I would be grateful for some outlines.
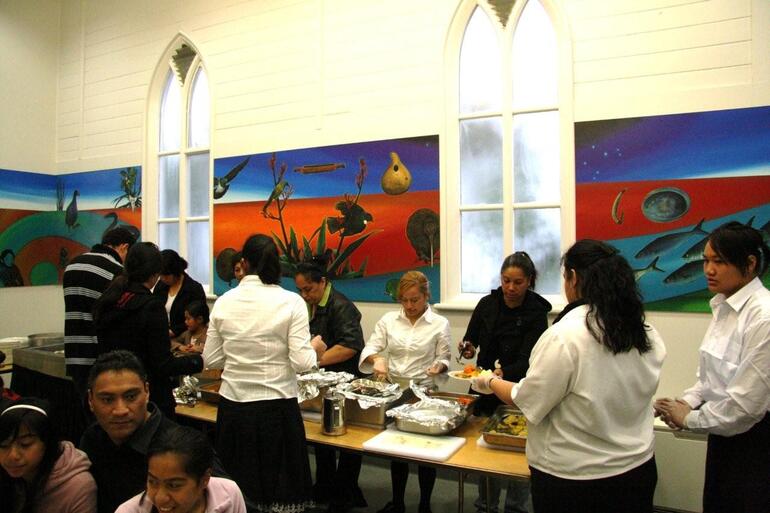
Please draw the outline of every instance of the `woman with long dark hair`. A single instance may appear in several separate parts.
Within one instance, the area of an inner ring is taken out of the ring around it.
[[[174,338],[180,336],[186,329],[184,312],[188,304],[194,301],[207,301],[202,285],[186,273],[188,262],[175,251],[170,249],[161,250],[161,264],[160,279],[153,290],[153,294],[159,297],[163,302],[169,318],[169,337]]]
[[[87,456],[68,441],[60,441],[57,434],[56,425],[49,417],[47,403],[34,399],[24,399],[7,406],[0,413],[0,497],[2,501],[2,511],[12,513],[45,513],[54,511],[64,513],[96,513],[96,484],[89,470],[91,465]]]
[[[161,269],[161,257],[159,249],[151,242],[141,242],[133,245],[127,253],[123,273],[114,279],[110,286],[94,305],[94,321],[96,328],[99,354],[119,349],[129,350],[137,356],[147,368],[151,399],[166,416],[173,418],[176,404],[172,392],[174,385],[170,377],[200,372],[204,366],[200,355],[192,354],[176,357],[171,354],[167,313],[162,300],[150,291],[157,282]]]
[[[519,381],[524,377],[529,366],[529,358],[533,347],[548,325],[547,315],[552,305],[535,291],[537,272],[535,265],[527,253],[518,250],[505,258],[500,269],[500,286],[479,301],[473,312],[464,337],[458,348],[462,356],[469,359],[474,358],[477,347],[479,351],[476,365],[481,368],[491,370],[498,376],[509,381]],[[530,494],[528,481],[507,480],[504,513],[515,513],[526,512]],[[492,512],[497,511],[502,480],[493,478],[481,478],[479,484],[479,497],[475,504],[477,511],[486,511],[488,501]],[[494,395],[484,395],[475,403],[475,415],[490,417],[502,401]]]
[[[148,469],[146,490],[119,506],[115,513],[160,513],[160,511],[172,511],[176,513],[247,513],[243,497],[236,483],[229,479],[212,477],[214,452],[205,434],[190,427],[179,426],[161,434],[152,441],[147,451]]]
[[[716,294],[710,301],[713,317],[701,344],[697,382],[678,399],[658,399],[655,404],[656,412],[670,427],[708,433],[708,441],[703,500],[703,513],[727,512],[736,513],[767,513],[770,508],[770,293],[760,279],[766,273],[770,259],[770,249],[758,230],[737,222],[730,222],[716,229],[710,234],[703,253],[705,274],[709,291]]]
[[[212,308],[203,358],[208,368],[223,368],[217,423],[217,450],[228,473],[236,481],[246,497],[262,511],[290,511],[300,513],[311,506],[312,483],[303,422],[299,409],[296,374],[313,369],[326,348],[319,337],[310,338],[307,309],[302,297],[280,287],[281,269],[277,247],[271,237],[259,234],[247,238],[242,251],[245,275],[238,286],[221,295]]]
[[[533,348],[526,376],[517,383],[504,380],[493,374],[474,378],[473,389],[486,394],[494,393],[502,400],[521,409],[528,422],[527,456],[530,467],[533,504],[536,513],[566,512],[615,513],[651,513],[657,476],[654,455],[652,398],[657,388],[665,352],[663,343],[656,330],[646,323],[641,299],[631,267],[613,246],[594,240],[582,240],[575,243],[563,256],[565,294],[569,303]]]

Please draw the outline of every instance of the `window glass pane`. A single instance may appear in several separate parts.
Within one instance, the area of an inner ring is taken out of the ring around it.
[[[503,211],[485,211],[481,212],[461,212],[461,245],[462,249],[461,262],[461,292],[466,293],[480,293],[487,294],[490,290],[499,286],[499,267],[502,261],[503,253],[502,229],[503,217]]]
[[[556,208],[548,209],[520,209],[514,211],[514,251],[526,251],[532,259],[538,272],[536,290],[541,293],[548,294],[557,294],[561,291],[560,254],[561,227],[560,218],[560,209]]]
[[[158,227],[159,241],[159,246],[161,250],[166,249],[172,249],[179,252],[179,223],[159,223]]]
[[[514,109],[537,105],[554,105],[557,101],[558,59],[556,37],[550,19],[540,3],[536,0],[528,1],[515,29],[512,48],[513,98]]]
[[[178,155],[170,155],[159,158],[159,211],[158,215],[162,218],[173,218],[179,216],[179,159]]]
[[[209,185],[209,153],[192,155],[188,159],[188,169],[189,173],[188,186],[189,188],[187,196],[188,200],[188,216],[209,216],[209,198],[211,197]]]
[[[187,258],[189,265],[188,272],[195,280],[200,282],[206,290],[208,290],[211,262],[211,252],[209,246],[209,221],[197,221],[187,223]]]
[[[466,205],[475,204],[502,203],[502,184],[502,128],[501,117],[488,119],[468,120],[460,122],[460,165],[461,203]]]
[[[161,102],[160,127],[160,151],[170,151],[179,149],[180,145],[180,118],[181,96],[181,87],[176,79],[174,74],[170,71],[167,78]]]
[[[460,74],[459,81],[460,113],[465,114],[482,111],[499,110],[501,103],[501,63],[499,46],[495,29],[485,12],[480,8],[476,8],[466,28],[462,44],[460,56]]]
[[[207,77],[203,68],[199,68],[192,87],[192,92],[189,110],[189,146],[192,148],[201,148],[209,146],[210,117],[209,98],[209,90]]]
[[[560,167],[559,116],[558,111],[516,115],[513,120],[514,194],[514,202],[539,201],[559,202],[560,197]]]

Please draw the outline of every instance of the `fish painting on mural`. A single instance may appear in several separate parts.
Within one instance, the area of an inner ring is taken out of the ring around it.
[[[635,255],[635,258],[649,258],[661,255],[674,248],[694,234],[708,235],[708,233],[701,228],[705,220],[703,219],[691,230],[667,234],[657,238],[650,242]]]
[[[703,269],[704,260],[703,259],[692,261],[687,263],[672,273],[663,280],[665,284],[682,284],[691,282],[704,276]]]
[[[658,267],[657,264],[660,257],[655,257],[650,264],[645,267],[641,269],[635,269],[633,270],[636,282],[638,281],[645,275],[651,272],[665,272],[665,270]]]

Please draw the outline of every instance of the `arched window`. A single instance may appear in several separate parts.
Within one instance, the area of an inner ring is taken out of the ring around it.
[[[464,4],[458,15],[461,31],[455,26],[457,44],[448,48],[448,58],[456,62],[448,67],[458,77],[456,89],[449,93],[448,145],[449,151],[446,205],[447,262],[443,289],[448,292],[446,302],[470,300],[499,286],[499,267],[504,257],[514,251],[527,251],[539,271],[537,290],[543,294],[556,295],[560,292],[560,254],[573,237],[570,202],[570,164],[575,159],[566,153],[571,150],[571,114],[560,100],[561,53],[552,19],[540,1],[478,0]]]
[[[161,84],[158,101],[151,105],[150,112],[151,123],[157,130],[148,130],[150,151],[148,167],[157,171],[150,176],[155,176],[157,201],[154,219],[147,223],[155,229],[154,238],[162,249],[173,249],[189,261],[188,273],[208,290],[211,282],[211,176],[210,139],[210,98],[207,74],[199,55],[188,42],[182,41],[175,46],[168,59],[163,61],[155,76]]]

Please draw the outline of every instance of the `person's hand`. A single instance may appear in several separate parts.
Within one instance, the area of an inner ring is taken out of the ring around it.
[[[458,344],[458,351],[461,357],[467,359],[472,359],[475,355],[476,349],[470,341],[463,341]]]
[[[327,346],[320,335],[316,335],[311,339],[310,343],[315,351],[317,356],[317,360],[320,361],[323,355],[327,348]]]
[[[377,378],[383,378],[387,376],[389,372],[388,362],[385,357],[380,356],[374,357],[373,366],[373,372]]]
[[[654,409],[656,416],[658,416],[672,429],[678,430],[686,428],[686,417],[692,409],[687,402],[680,399],[673,400],[669,398],[655,400]]]
[[[471,388],[476,391],[482,394],[487,395],[494,393],[490,386],[492,381],[500,378],[492,373],[488,373],[477,376],[471,379]]]
[[[447,366],[440,362],[436,362],[428,368],[426,372],[428,376],[435,376],[442,373],[447,370]]]

